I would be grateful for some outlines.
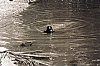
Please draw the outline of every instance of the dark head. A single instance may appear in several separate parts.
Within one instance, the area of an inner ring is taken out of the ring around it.
[[[46,31],[43,32],[47,33],[53,33],[54,32],[52,27],[51,26],[47,26],[47,27]]]
[[[12,1],[14,0],[10,0],[8,1]]]
[[[47,26],[47,30],[52,30],[52,27],[51,26]]]

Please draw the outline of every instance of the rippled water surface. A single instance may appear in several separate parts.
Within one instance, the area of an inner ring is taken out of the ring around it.
[[[16,3],[13,3],[9,5],[10,7],[12,8],[5,10],[4,11],[3,7],[0,7],[0,9],[3,11],[0,11],[0,19],[2,19],[0,22],[0,45],[3,46],[5,45],[8,49],[12,49],[16,51],[20,51],[37,50],[42,50],[45,52],[53,52],[61,54],[65,54],[63,56],[56,58],[52,59],[51,61],[53,62],[52,66],[100,66],[100,46],[99,42],[100,44],[99,38],[100,40],[100,22],[99,24],[100,18],[100,6],[98,3],[95,8],[94,5],[88,6],[88,4],[81,4],[83,3],[76,5],[78,4],[66,4],[66,2],[62,3],[61,2],[56,4],[54,3],[46,3],[48,4],[39,3],[32,5],[28,6],[27,4],[17,4],[19,6],[12,7],[11,5],[15,5]],[[51,25],[53,28],[55,32],[51,34],[46,34],[41,31],[43,31],[45,30],[47,25]],[[32,46],[23,48],[19,46],[22,43],[27,41],[32,42]],[[26,5],[27,8],[26,10],[25,7]],[[0,5],[5,5],[3,4],[5,3],[1,4]],[[15,7],[18,7],[17,10]],[[25,5],[25,6],[22,6],[23,5]],[[84,5],[84,9],[83,7]],[[15,8],[15,10],[13,9]],[[17,11],[18,10],[20,11]]]

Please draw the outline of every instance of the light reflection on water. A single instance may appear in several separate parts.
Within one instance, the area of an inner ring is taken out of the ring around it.
[[[98,19],[97,19],[94,17],[93,16],[98,13],[96,13],[95,9],[87,9],[89,10],[80,7],[78,11],[77,9],[73,11],[74,8],[63,8],[61,7],[66,7],[59,4],[52,8],[52,6],[46,6],[46,7],[42,4],[38,4],[36,5],[32,5],[28,7],[25,11],[20,14],[22,15],[16,15],[18,16],[11,18],[15,20],[14,21],[13,26],[9,27],[9,29],[5,28],[5,30],[7,33],[8,34],[3,33],[1,41],[5,41],[10,43],[11,44],[7,44],[9,48],[13,49],[16,51],[20,51],[37,50],[42,50],[45,52],[53,52],[65,54],[65,55],[58,58],[56,58],[53,60],[52,61],[54,62],[52,66],[95,66],[100,65],[100,63],[99,58],[100,60],[99,51],[100,51],[99,44],[99,35],[100,35]],[[48,25],[52,25],[55,31],[53,34],[45,34],[40,31],[45,31],[45,27]],[[25,47],[23,48],[19,46],[22,42],[26,42],[27,41],[31,41],[33,45],[30,47]],[[62,6],[58,8],[55,7],[58,6]],[[99,10],[98,8],[97,10]],[[85,9],[85,13],[84,11]],[[3,28],[2,30],[4,30]]]
[[[14,64],[13,63],[9,57],[8,56],[4,57],[6,54],[7,53],[1,53],[1,52],[9,50],[3,47],[0,47],[0,66],[18,66]]]

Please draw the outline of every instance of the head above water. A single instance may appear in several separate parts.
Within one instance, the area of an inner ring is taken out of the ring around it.
[[[53,28],[51,26],[47,26],[47,30],[51,30]]]
[[[54,32],[52,26],[47,26],[47,27],[46,31],[43,32],[47,33],[53,33]]]

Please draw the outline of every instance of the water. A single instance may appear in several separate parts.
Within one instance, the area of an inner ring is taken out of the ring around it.
[[[100,14],[100,9],[99,4],[95,5],[91,4],[86,4],[82,3],[78,4],[69,4],[71,3],[66,4],[67,2],[62,3],[57,2],[59,3],[49,3],[45,4],[41,3],[33,5],[31,5],[26,9],[23,10],[24,6],[19,6],[24,4],[17,4],[19,5],[14,7],[19,7],[18,8],[14,10],[13,9],[12,7],[9,11],[9,9],[4,13],[4,10],[2,13],[1,11],[1,16],[2,21],[0,21],[0,26],[2,27],[0,31],[0,40],[1,46],[5,46],[9,49],[13,49],[15,51],[19,51],[38,50],[42,50],[45,52],[53,52],[61,54],[65,54],[63,56],[56,58],[50,60],[53,62],[52,66],[100,66],[100,55],[99,57],[100,51],[99,53],[100,49],[99,41],[100,31],[99,27],[100,23],[99,24],[100,18],[99,20]],[[46,34],[41,31],[44,31],[47,25],[52,25],[55,31],[53,34]],[[25,47],[23,48],[19,46],[22,43],[27,41],[32,42],[32,46],[30,47]],[[29,5],[25,4],[27,8],[27,6]],[[19,11],[15,12],[18,9]],[[13,10],[14,12],[14,16],[13,14]],[[13,2],[12,5],[14,5]],[[6,14],[4,15],[2,15],[2,14]],[[19,13],[20,12],[20,15]],[[10,13],[12,14],[9,14]]]

